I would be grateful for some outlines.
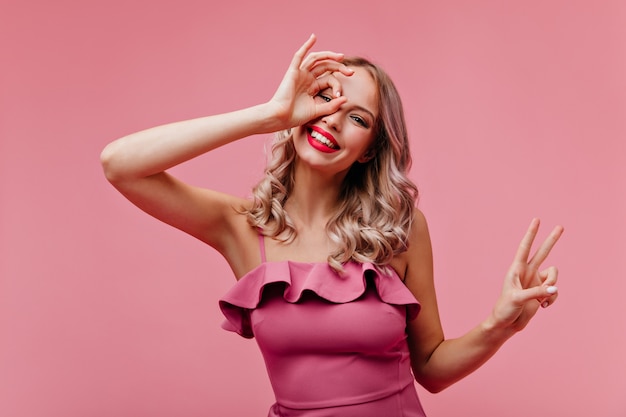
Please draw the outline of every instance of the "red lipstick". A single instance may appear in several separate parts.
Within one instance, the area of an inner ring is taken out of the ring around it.
[[[334,137],[329,133],[322,129],[316,126],[311,126],[309,131],[307,129],[307,138],[310,145],[321,152],[328,153],[332,153],[338,151],[340,148]]]

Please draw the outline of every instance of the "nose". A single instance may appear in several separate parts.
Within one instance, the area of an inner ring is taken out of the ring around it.
[[[321,120],[324,123],[331,129],[336,131],[340,131],[341,127],[340,117],[340,113],[341,112],[337,111],[333,113],[328,115],[323,116]]]

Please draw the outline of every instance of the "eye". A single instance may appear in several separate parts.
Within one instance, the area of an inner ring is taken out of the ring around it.
[[[319,97],[323,100],[327,102],[329,102],[333,99],[329,96],[321,93],[319,93],[315,96],[318,97]]]
[[[365,128],[369,127],[368,123],[362,118],[361,117],[357,115],[354,115],[350,117],[358,124]]]

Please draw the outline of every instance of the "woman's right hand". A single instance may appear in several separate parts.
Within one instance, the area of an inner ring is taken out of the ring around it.
[[[280,85],[272,98],[268,103],[271,107],[280,126],[279,130],[286,129],[302,125],[318,117],[333,113],[338,110],[340,106],[346,102],[346,98],[341,96],[341,84],[332,74],[337,71],[346,76],[350,76],[355,72],[341,63],[344,54],[327,51],[308,53],[316,40],[315,34],[308,39],[295,54],[287,71]],[[315,99],[316,95],[321,91],[329,88],[333,90],[333,99],[329,101]]]

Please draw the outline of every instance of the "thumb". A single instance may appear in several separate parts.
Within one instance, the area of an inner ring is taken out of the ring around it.
[[[540,301],[544,300],[546,298],[554,296],[557,293],[558,289],[556,286],[544,284],[526,289],[522,291],[519,297],[519,301],[522,303],[525,303],[534,299]]]

